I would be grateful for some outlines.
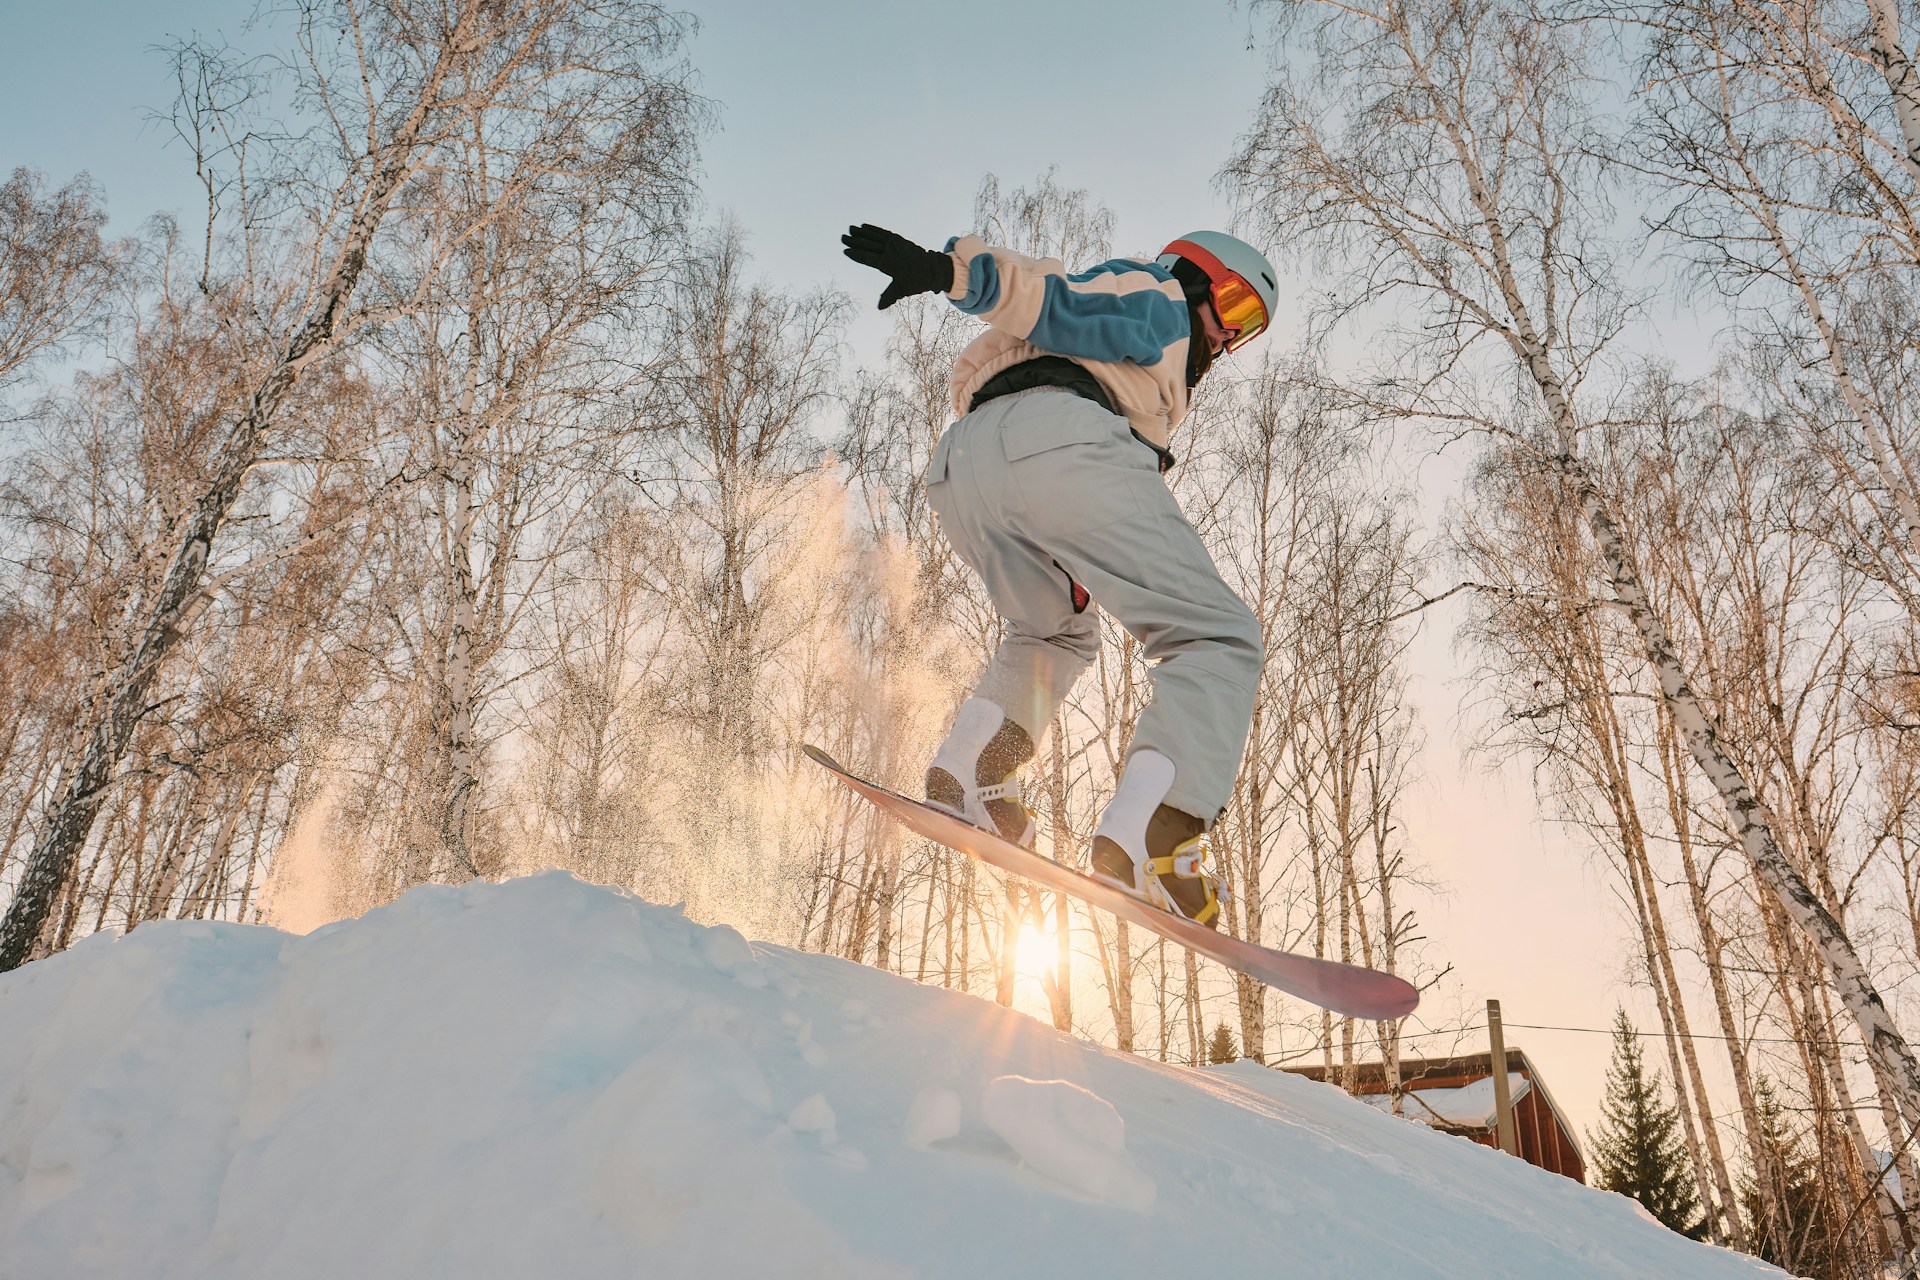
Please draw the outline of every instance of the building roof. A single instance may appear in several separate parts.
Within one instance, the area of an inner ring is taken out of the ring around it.
[[[1403,1115],[1437,1127],[1460,1129],[1493,1128],[1492,1053],[1484,1052],[1429,1059],[1402,1057],[1399,1062],[1399,1078],[1404,1097]],[[1537,1091],[1575,1153],[1583,1158],[1578,1135],[1552,1097],[1537,1068],[1518,1047],[1505,1050],[1510,1083],[1520,1076],[1529,1091]],[[1370,1105],[1392,1110],[1382,1062],[1355,1063],[1355,1095]],[[1321,1081],[1339,1082],[1343,1069],[1336,1066],[1330,1076],[1323,1066],[1284,1067],[1288,1072]],[[1512,1084],[1511,1102],[1517,1104],[1526,1094]],[[1447,1115],[1467,1116],[1464,1120],[1441,1119]]]
[[[1408,1089],[1402,1096],[1402,1116],[1436,1127],[1450,1129],[1492,1130],[1496,1123],[1494,1081],[1490,1075],[1465,1085],[1448,1087]],[[1517,1105],[1533,1086],[1522,1073],[1510,1072],[1508,1078],[1511,1104]],[[1384,1111],[1392,1111],[1392,1094],[1382,1091],[1361,1096],[1361,1101]]]

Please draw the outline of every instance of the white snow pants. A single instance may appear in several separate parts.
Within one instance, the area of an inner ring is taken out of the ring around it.
[[[1097,612],[1090,604],[1076,611],[1071,586],[1076,582],[1140,642],[1152,667],[1152,701],[1139,717],[1128,752],[1151,748],[1173,760],[1177,775],[1163,802],[1211,823],[1228,801],[1245,745],[1263,656],[1261,630],[1252,612],[1226,583],[1162,480],[1155,451],[1134,437],[1126,420],[1069,391],[1040,387],[994,399],[951,425],[937,444],[927,476],[929,501],[951,546],[979,574],[1006,624],[1005,635],[975,693],[997,704],[1038,743],[1064,697],[1099,651]]]

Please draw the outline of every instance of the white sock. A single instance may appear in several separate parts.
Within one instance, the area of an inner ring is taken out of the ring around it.
[[[1138,866],[1147,857],[1146,832],[1148,823],[1171,789],[1176,773],[1174,762],[1162,753],[1152,749],[1141,749],[1130,756],[1115,794],[1102,813],[1094,834],[1113,841],[1128,852]]]
[[[929,766],[943,769],[970,792],[977,787],[977,767],[979,759],[987,744],[999,730],[1006,718],[1003,708],[990,700],[975,696],[964,701],[948,735]]]

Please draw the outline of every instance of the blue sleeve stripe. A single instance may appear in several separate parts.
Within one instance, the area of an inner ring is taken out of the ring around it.
[[[1190,336],[1190,320],[1186,307],[1155,288],[1123,294],[1097,294],[1072,291],[1067,278],[1049,277],[1040,313],[1028,340],[1046,350],[1085,359],[1109,363],[1128,361],[1145,367],[1157,364],[1170,344]]]
[[[1124,259],[1113,259],[1090,268],[1085,271],[1067,275],[1069,280],[1076,283],[1084,283],[1104,274],[1122,275],[1132,272],[1145,272],[1159,281],[1173,280],[1171,273],[1156,263]]]
[[[983,252],[975,255],[968,263],[967,290],[966,295],[953,304],[965,313],[978,315],[992,310],[1000,300],[1000,282],[998,265],[992,254]]]

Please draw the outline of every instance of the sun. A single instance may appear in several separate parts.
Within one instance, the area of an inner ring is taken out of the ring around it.
[[[1052,979],[1055,959],[1055,940],[1051,932],[1043,932],[1030,921],[1023,924],[1016,939],[1015,958],[1016,978],[1030,978],[1043,986]]]

